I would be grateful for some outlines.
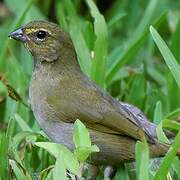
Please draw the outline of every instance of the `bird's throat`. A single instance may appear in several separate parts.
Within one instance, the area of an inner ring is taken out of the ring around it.
[[[79,64],[76,55],[75,51],[70,53],[69,54],[67,50],[66,52],[63,52],[58,58],[58,59],[51,61],[46,61],[45,59],[43,60],[36,56],[33,56],[34,61],[33,72],[38,71],[42,71],[42,70],[49,74],[49,75],[52,74],[56,76],[56,75],[61,74],[67,75],[68,74],[72,76],[78,73],[81,73],[80,65]]]

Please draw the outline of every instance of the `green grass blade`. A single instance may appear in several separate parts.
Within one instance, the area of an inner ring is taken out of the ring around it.
[[[23,131],[27,131],[32,132],[31,128],[30,128],[26,122],[17,114],[16,115],[15,113],[14,118],[17,122]]]
[[[130,62],[130,60],[133,60],[133,58],[137,52],[142,46],[142,45],[148,36],[149,34],[147,30],[143,32],[138,38],[133,40],[133,42],[132,42],[128,45],[126,49],[124,49],[118,60],[113,63],[112,64],[109,68],[107,72],[106,80],[108,84],[110,84],[113,78],[119,70],[123,65]],[[156,26],[158,26],[161,22],[165,20],[166,16],[166,12],[162,14],[154,24]]]
[[[79,163],[77,159],[74,155],[67,147],[60,144],[48,142],[36,142],[35,145],[45,149],[51,154],[56,157],[56,159],[58,158],[59,154],[63,153],[63,158],[66,168],[67,169],[72,172],[72,173],[77,174],[79,170]]]
[[[20,25],[25,18],[29,9],[30,9],[34,1],[35,0],[29,0],[25,6],[25,7],[20,14],[16,19],[9,29],[9,31],[11,31],[15,29],[19,26],[20,26]],[[0,60],[0,69],[4,67],[4,59],[7,48],[9,44],[9,40],[7,36],[6,42],[5,40],[3,48],[1,51]]]
[[[157,126],[156,130],[158,139],[162,142],[169,143],[169,142],[164,132],[163,131],[162,125],[163,127],[162,118],[162,106],[161,101],[159,101],[156,103],[156,107],[155,108],[153,121]]]
[[[91,73],[91,77],[99,86],[104,87],[105,83],[106,62],[107,60],[107,50],[108,46],[107,41],[108,43],[107,36],[108,36],[106,23],[104,17],[100,13],[96,6],[92,0],[86,0],[87,3],[90,9],[91,14],[94,19],[94,29],[96,37],[96,39],[94,47],[94,56],[92,64]]]
[[[162,118],[163,120],[162,115],[162,105],[161,101],[158,101],[156,104],[154,112],[153,122],[157,125],[156,130],[157,135],[158,139],[162,142],[169,143],[169,142],[164,132],[163,133],[162,123],[163,125]]]
[[[163,127],[166,128],[170,128],[170,129],[179,131],[180,129],[180,123],[173,120],[165,119],[163,122]]]
[[[109,20],[107,24],[108,28],[109,29],[110,29],[118,22],[124,17],[128,14],[125,14],[127,13],[121,12],[119,13],[111,19]]]
[[[119,179],[125,180],[129,180],[130,179],[128,175],[128,172],[124,165],[124,164],[118,168],[114,179],[117,180],[121,180]]]
[[[10,164],[13,171],[15,175],[18,180],[23,180],[27,179],[28,180],[28,178],[24,175],[22,171],[18,166],[14,160],[10,160]]]
[[[168,152],[164,158],[154,178],[154,180],[157,180],[166,179],[166,175],[167,175],[172,163],[173,163],[174,159],[175,159],[177,150],[180,148],[180,131],[179,131],[176,137],[175,138],[175,139]]]
[[[176,109],[180,107],[180,94],[178,85],[172,74],[169,70],[169,68],[166,74],[165,73],[166,80],[166,84],[168,92],[168,100],[167,98],[168,102],[167,100],[168,104],[169,112],[166,113],[172,112]]]
[[[167,65],[171,72],[179,87],[180,89],[180,66],[173,55],[168,47],[164,41],[158,33],[154,28],[152,25],[150,28],[150,31],[154,41],[159,49]]]
[[[0,134],[0,179],[4,179],[5,176],[6,178],[8,171],[8,139],[5,134]]]
[[[69,25],[68,30],[71,36],[71,38],[75,47],[77,54],[80,66],[83,72],[89,76],[90,76],[91,66],[91,59],[90,50],[89,50],[82,32],[81,28],[82,24],[80,19],[77,14],[75,8],[70,0],[65,0],[67,1],[64,1],[65,10],[67,11],[69,21]]]
[[[179,115],[180,115],[180,108],[178,108],[176,109],[165,116],[165,118],[173,118]]]
[[[53,180],[61,180],[59,179],[64,180],[68,180],[67,176],[66,175],[66,170],[63,158],[63,153],[60,153],[56,160],[56,161],[53,173]]]
[[[130,85],[129,93],[126,99],[125,100],[125,101],[138,107],[141,109],[143,109],[145,97],[145,88],[146,90],[145,82],[144,73],[138,73],[140,74],[136,74],[132,80],[131,87]],[[141,99],[141,101],[138,100]],[[139,89],[138,91],[136,90]]]
[[[10,163],[12,169],[15,175],[18,180],[22,180],[25,179],[24,175],[23,174],[19,168],[17,166],[15,161],[11,160]]]
[[[162,105],[161,101],[158,101],[156,104],[154,115],[153,122],[157,125],[161,122],[162,118]]]
[[[176,157],[173,162],[172,166],[174,170],[175,170],[179,178],[180,176],[180,161],[178,157]]]
[[[82,33],[78,27],[74,25],[74,23],[73,23],[71,24],[70,25],[70,32],[72,39],[73,43],[75,46],[75,47],[77,54],[80,65],[81,68],[83,72],[89,76],[90,76],[91,66],[92,62],[91,64],[91,59],[90,52],[85,41]],[[82,48],[83,46],[83,50],[82,52]]]
[[[163,123],[164,122],[160,122],[157,126],[156,130],[158,139],[159,140],[162,142],[167,143],[169,143],[169,141],[164,132],[163,131],[163,126],[164,128]]]
[[[172,52],[176,58],[179,64],[180,62],[180,53],[179,49],[180,41],[180,18],[179,21],[176,27],[176,31],[175,31],[173,36],[172,39],[172,46],[171,49],[172,47]]]
[[[133,37],[135,37],[135,38],[141,35],[145,29],[149,24],[155,12],[158,7],[158,0],[153,0],[149,1],[149,2],[144,13],[143,17],[140,22],[137,28],[134,33]]]
[[[76,148],[83,146],[87,147],[91,147],[91,141],[89,133],[87,129],[83,123],[78,119],[77,119],[74,124],[74,129],[73,140]]]
[[[62,1],[56,0],[56,8],[55,6],[56,10],[55,8],[56,12],[57,20],[61,27],[66,31],[68,31],[68,27],[64,11],[64,7]]]
[[[136,175],[138,180],[148,180],[149,178],[148,165],[149,167],[149,151],[148,146],[146,142],[142,142],[138,141],[137,140],[135,149],[136,161],[136,167],[137,167],[136,171]]]

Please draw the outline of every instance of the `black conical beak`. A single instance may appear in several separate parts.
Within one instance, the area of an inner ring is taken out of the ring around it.
[[[27,36],[25,36],[22,29],[20,28],[10,33],[8,36],[9,37],[22,42],[26,42],[28,40]]]

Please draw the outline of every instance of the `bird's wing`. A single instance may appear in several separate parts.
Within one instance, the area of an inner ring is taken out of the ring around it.
[[[52,108],[57,112],[60,120],[67,122],[73,122],[77,119],[79,119],[84,123],[85,123],[88,128],[94,129],[98,131],[109,133],[118,134],[123,134],[132,137],[136,139],[141,139],[143,131],[149,138],[149,135],[137,120],[135,115],[124,106],[114,99],[108,94],[100,89],[93,83],[87,79],[80,79],[70,83],[67,87],[65,82],[64,85],[61,83],[61,87],[63,86],[63,89],[61,88],[61,93],[54,95],[53,94],[48,96],[47,101]],[[56,89],[60,89],[59,87]]]

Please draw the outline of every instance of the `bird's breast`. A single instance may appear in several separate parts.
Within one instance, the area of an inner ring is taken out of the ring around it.
[[[31,106],[33,113],[41,128],[45,131],[48,136],[56,142],[60,142],[64,144],[68,147],[72,149],[74,145],[73,144],[72,140],[73,132],[73,124],[66,123],[62,121],[61,120],[61,113],[56,111],[47,101],[48,97],[53,96],[57,93],[62,94],[61,89],[63,89],[60,85],[62,80],[60,76],[57,79],[54,75],[54,77],[52,77],[50,72],[40,70],[38,71],[33,72],[32,78],[30,84],[29,93],[29,97]],[[59,97],[57,97],[59,101],[63,101],[63,96],[59,95],[56,95]],[[58,85],[58,90],[57,88]]]
[[[60,79],[61,77],[56,78],[56,76],[53,77],[50,72],[46,71],[40,69],[40,70],[33,72],[33,73],[30,85],[29,94],[30,101],[32,110],[33,110],[35,116],[38,121],[55,121],[57,118],[57,114],[48,102],[47,99],[52,96],[58,96],[58,98],[60,97],[59,94],[61,94],[61,86]],[[60,102],[63,99],[59,99]]]

